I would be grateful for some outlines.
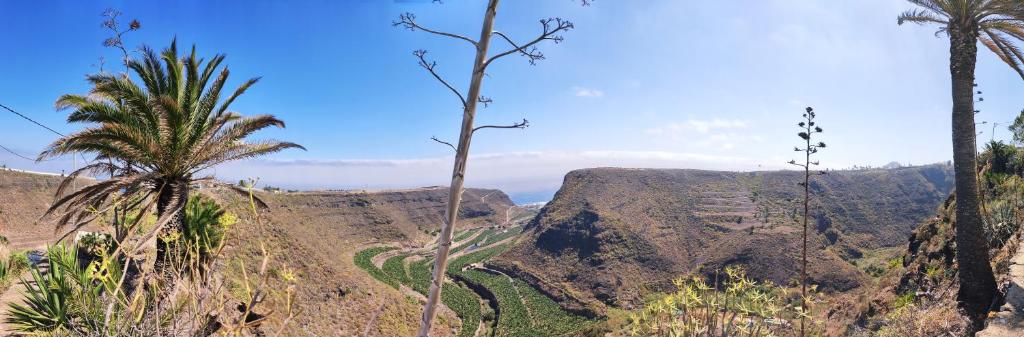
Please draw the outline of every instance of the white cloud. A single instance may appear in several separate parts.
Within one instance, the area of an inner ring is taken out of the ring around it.
[[[700,148],[715,148],[725,150],[730,150],[746,143],[760,143],[765,140],[761,136],[735,132],[735,130],[746,129],[751,125],[748,120],[715,118],[710,120],[701,120],[691,119],[681,123],[670,123],[664,126],[646,129],[645,133],[651,135],[664,136],[676,141],[687,141]]]
[[[725,150],[729,150],[734,149],[743,144],[756,143],[760,143],[764,142],[764,138],[760,136],[743,134],[731,132],[721,133],[713,134],[695,143],[699,146],[707,148],[719,148]]]
[[[748,127],[750,123],[746,120],[734,119],[724,119],[717,118],[710,120],[699,120],[691,119],[683,123],[670,123],[664,126],[646,129],[644,133],[655,135],[667,135],[676,137],[695,132],[701,134],[707,134],[714,130],[727,129],[744,129]]]
[[[580,97],[595,98],[599,98],[604,96],[604,92],[597,89],[574,86],[572,90],[575,96]]]

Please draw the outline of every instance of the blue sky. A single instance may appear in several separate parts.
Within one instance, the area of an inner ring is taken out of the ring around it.
[[[505,57],[489,70],[482,93],[495,103],[479,112],[480,123],[504,123],[528,118],[530,129],[479,133],[474,141],[468,179],[470,186],[503,188],[524,201],[544,198],[555,190],[568,169],[599,166],[697,168],[739,170],[782,169],[792,154],[797,122],[804,106],[815,106],[829,147],[820,157],[825,166],[882,165],[892,161],[920,164],[950,160],[950,104],[947,39],[934,37],[935,27],[897,26],[896,15],[912,6],[900,0],[827,1],[795,0],[736,1],[600,0],[588,8],[569,0],[507,0],[500,9],[496,28],[524,41],[539,32],[539,18],[558,16],[576,23],[562,43],[541,45],[547,59],[532,67],[521,57]],[[451,150],[428,140],[432,136],[455,141],[461,113],[457,100],[417,65],[411,51],[424,48],[455,87],[466,90],[473,51],[465,43],[390,26],[401,12],[414,12],[423,26],[477,36],[484,1],[450,0],[439,6],[428,1],[346,1],[183,1],[167,4],[138,1],[0,1],[0,102],[66,133],[83,127],[64,123],[66,113],[53,110],[53,101],[62,93],[85,93],[84,75],[95,71],[98,57],[106,57],[108,70],[116,69],[117,52],[101,45],[108,33],[100,27],[102,10],[113,7],[142,22],[142,29],[125,36],[128,46],[165,47],[174,36],[184,45],[196,44],[200,54],[226,53],[234,85],[249,77],[262,76],[262,81],[232,106],[244,114],[275,114],[289,123],[287,128],[258,135],[301,143],[309,149],[220,167],[215,174],[229,180],[256,175],[268,184],[298,188],[395,188],[447,184]],[[977,75],[984,99],[978,121],[1008,122],[1024,107],[1021,78],[983,49]],[[55,136],[0,110],[0,145],[34,156]],[[69,159],[37,164],[2,153],[0,161],[11,167],[54,172],[71,167]],[[1009,137],[1003,126],[998,127],[995,139]],[[985,125],[981,139],[989,139],[992,129]],[[495,42],[494,51],[509,47]]]

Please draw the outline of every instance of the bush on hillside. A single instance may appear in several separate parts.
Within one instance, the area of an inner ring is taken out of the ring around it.
[[[96,245],[86,242],[89,246],[50,246],[46,254],[48,268],[38,265],[31,266],[31,282],[27,281],[23,300],[10,304],[6,321],[12,328],[25,335],[66,336],[205,336],[214,335],[233,336],[273,334],[266,325],[268,315],[275,314],[282,318],[275,326],[278,335],[294,316],[295,276],[286,265],[274,271],[265,242],[260,242],[254,257],[259,260],[255,266],[235,260],[229,266],[238,266],[238,274],[220,273],[216,278],[209,273],[195,271],[208,271],[220,264],[213,247],[223,247],[228,233],[224,231],[235,218],[225,219],[225,213],[213,201],[202,201],[187,209],[184,216],[190,227],[176,239],[188,244],[180,256],[189,257],[188,263],[171,265],[172,282],[164,283],[153,273],[123,250],[94,249]],[[257,229],[261,228],[260,216],[252,203],[253,219]],[[139,282],[126,282],[130,273],[137,273]],[[96,253],[91,257],[82,257],[79,252]],[[264,308],[275,303],[275,311]]]
[[[759,284],[747,278],[743,269],[731,267],[725,270],[726,277],[721,284],[709,284],[700,278],[678,279],[674,281],[677,288],[676,292],[648,302],[644,308],[631,314],[624,332],[631,336],[707,336],[738,336],[761,337],[783,335],[794,330],[790,319],[798,319],[801,312],[800,308],[786,305],[786,291],[769,283]]]
[[[970,321],[964,316],[956,311],[956,303],[946,303],[942,305],[925,305],[909,304],[898,309],[888,315],[882,328],[873,334],[863,332],[853,336],[902,337],[962,336],[966,336],[970,326]]]

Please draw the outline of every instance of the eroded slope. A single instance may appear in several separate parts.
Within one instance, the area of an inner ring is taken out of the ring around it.
[[[709,171],[599,168],[573,171],[566,176],[563,187],[526,230],[526,237],[491,264],[521,275],[556,296],[563,296],[568,307],[580,302],[583,307],[599,308],[608,304],[628,307],[648,292],[666,289],[672,278],[698,271],[708,275],[728,264],[746,265],[751,277],[783,284],[791,283],[798,271],[799,235],[799,172],[759,172],[745,173]],[[951,171],[945,164],[892,170],[836,171],[817,177],[811,187],[817,197],[812,207],[810,278],[828,291],[853,289],[865,281],[864,274],[844,259],[859,256],[862,251],[901,244],[918,222],[931,215],[952,187]]]

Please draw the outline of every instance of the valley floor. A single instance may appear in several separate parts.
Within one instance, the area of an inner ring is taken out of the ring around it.
[[[556,336],[576,335],[595,321],[563,311],[557,303],[523,281],[484,267],[483,262],[507,250],[511,242],[519,236],[523,227],[516,226],[508,228],[472,228],[456,233],[447,270],[449,278],[442,290],[442,305],[455,313],[463,323],[456,336],[463,337],[505,336],[511,337]],[[437,244],[433,244],[423,248],[403,249],[393,246],[375,246],[359,251],[354,258],[354,263],[379,281],[422,303],[429,288],[434,260],[432,253]]]

